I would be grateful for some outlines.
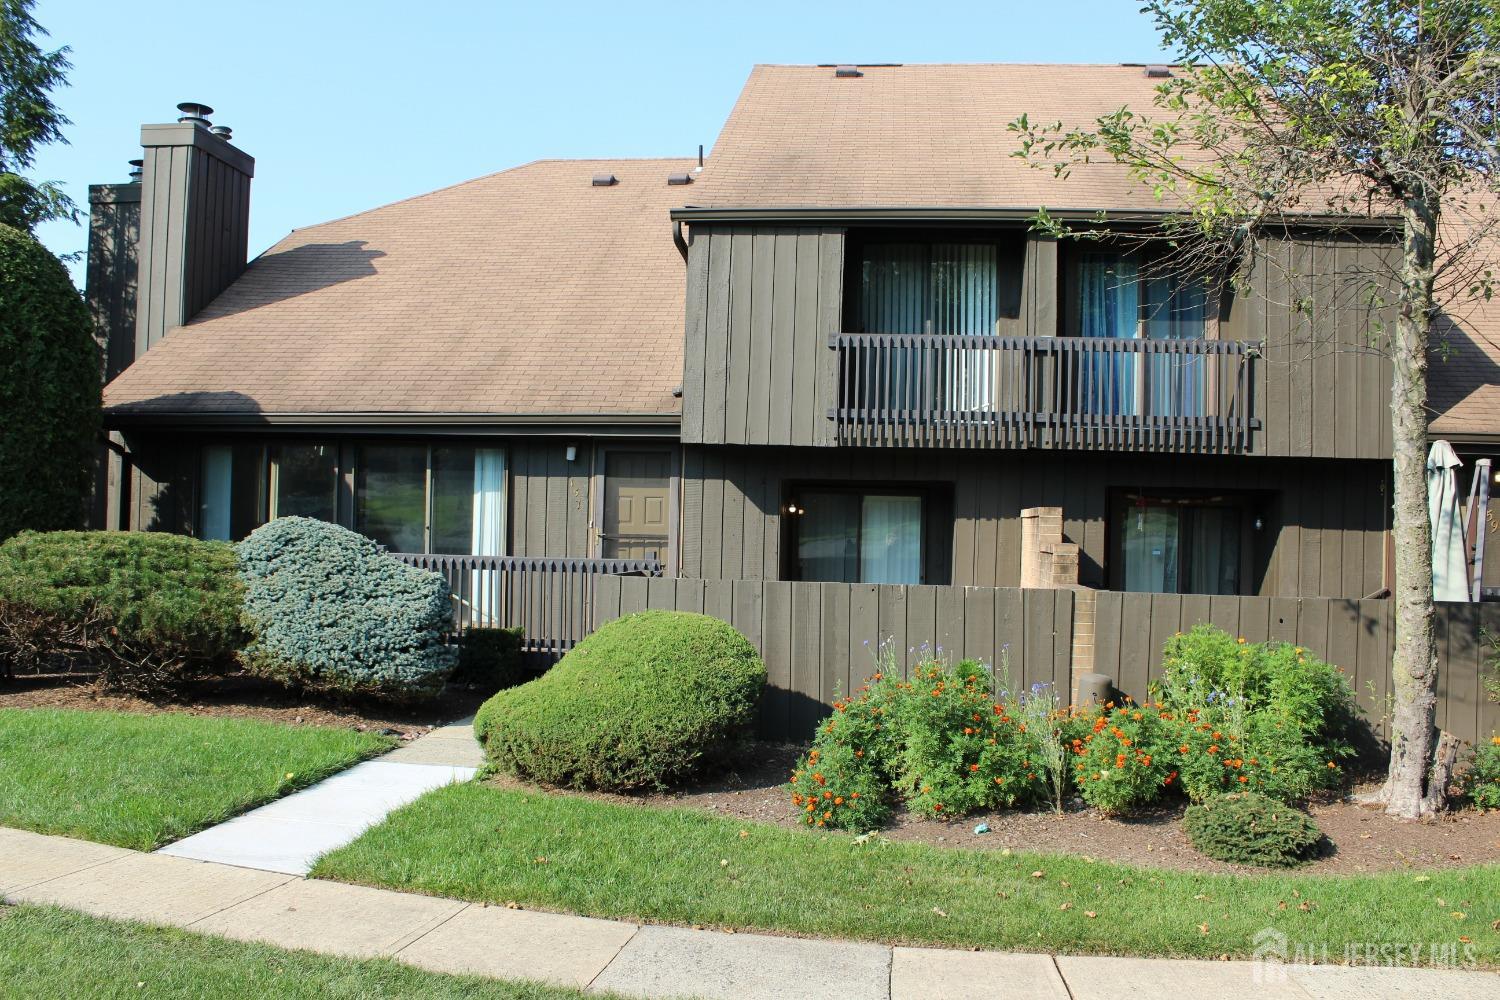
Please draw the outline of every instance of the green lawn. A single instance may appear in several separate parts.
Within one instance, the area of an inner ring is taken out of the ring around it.
[[[147,715],[65,710],[0,709],[0,825],[82,838],[140,850],[153,849],[298,788],[304,787],[392,745],[385,737],[345,729],[285,726],[246,720],[198,717],[175,713]]]
[[[506,902],[600,916],[946,946],[1165,956],[1246,955],[1254,932],[1274,926],[1295,942],[1324,944],[1335,962],[1347,943],[1471,941],[1482,964],[1500,962],[1500,934],[1490,926],[1500,915],[1500,866],[1360,877],[1196,874],[1095,863],[1080,857],[947,849],[724,820],[702,812],[609,804],[574,796],[507,790],[470,782],[430,793],[318,863],[313,875],[479,901]]]
[[[177,930],[95,918],[54,908],[23,906],[0,908],[0,994],[8,998],[127,997],[134,998],[309,998],[474,998],[478,1000],[576,1000],[584,995],[576,991],[531,984],[424,972],[388,959],[349,960],[209,937]]]

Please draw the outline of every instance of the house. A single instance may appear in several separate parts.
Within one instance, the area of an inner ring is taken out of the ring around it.
[[[1116,165],[1092,163],[1063,180],[1014,158],[1016,116],[1084,123],[1123,104],[1147,107],[1166,67],[1024,65],[756,66],[708,159],[541,161],[293,233],[252,262],[244,260],[252,161],[191,105],[177,123],[144,127],[141,180],[91,189],[90,297],[110,362],[105,417],[111,440],[101,525],[235,539],[271,517],[297,513],[341,522],[409,555],[657,560],[676,579],[1004,588],[1073,587],[1094,591],[1279,599],[1378,599],[1391,587],[1389,367],[1366,338],[1390,313],[1366,294],[1379,261],[1398,245],[1391,217],[1307,218],[1256,248],[1248,295],[1125,246],[1053,240],[1030,226],[1039,207],[1067,220],[1107,212],[1125,229],[1150,223],[1164,207]],[[1500,452],[1500,313],[1463,306],[1449,316],[1449,351],[1433,364],[1433,429],[1471,459]],[[1320,276],[1305,297],[1296,279]]]

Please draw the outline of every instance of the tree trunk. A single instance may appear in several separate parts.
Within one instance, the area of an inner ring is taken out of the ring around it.
[[[1391,757],[1387,779],[1377,798],[1391,815],[1413,819],[1423,815],[1427,783],[1435,747],[1436,659],[1430,527],[1426,467],[1428,444],[1427,389],[1428,344],[1433,308],[1434,265],[1437,201],[1423,192],[1408,198],[1403,207],[1404,235],[1398,315],[1392,343],[1393,379],[1392,411],[1394,492],[1393,534],[1396,563],[1393,593],[1396,613],[1391,730]]]

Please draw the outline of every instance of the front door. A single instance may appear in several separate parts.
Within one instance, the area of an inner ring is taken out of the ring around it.
[[[655,558],[665,563],[668,558],[669,526],[668,517],[671,455],[662,451],[611,451],[605,453],[603,521],[600,534],[600,555],[605,558]]]

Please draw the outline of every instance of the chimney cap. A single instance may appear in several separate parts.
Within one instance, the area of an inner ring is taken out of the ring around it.
[[[141,181],[143,174],[143,159],[132,159],[128,161],[130,168],[129,174],[130,182],[134,183]]]
[[[592,176],[591,182],[592,186],[599,187],[613,186],[618,184],[618,179],[614,173],[597,173]]]
[[[200,124],[207,128],[209,122],[207,117],[215,111],[212,107],[205,104],[194,102],[184,102],[177,105],[180,115],[178,123],[187,123]]]
[[[231,127],[220,124],[221,125],[214,125],[209,129],[210,133],[226,141],[231,140],[233,134]]]

